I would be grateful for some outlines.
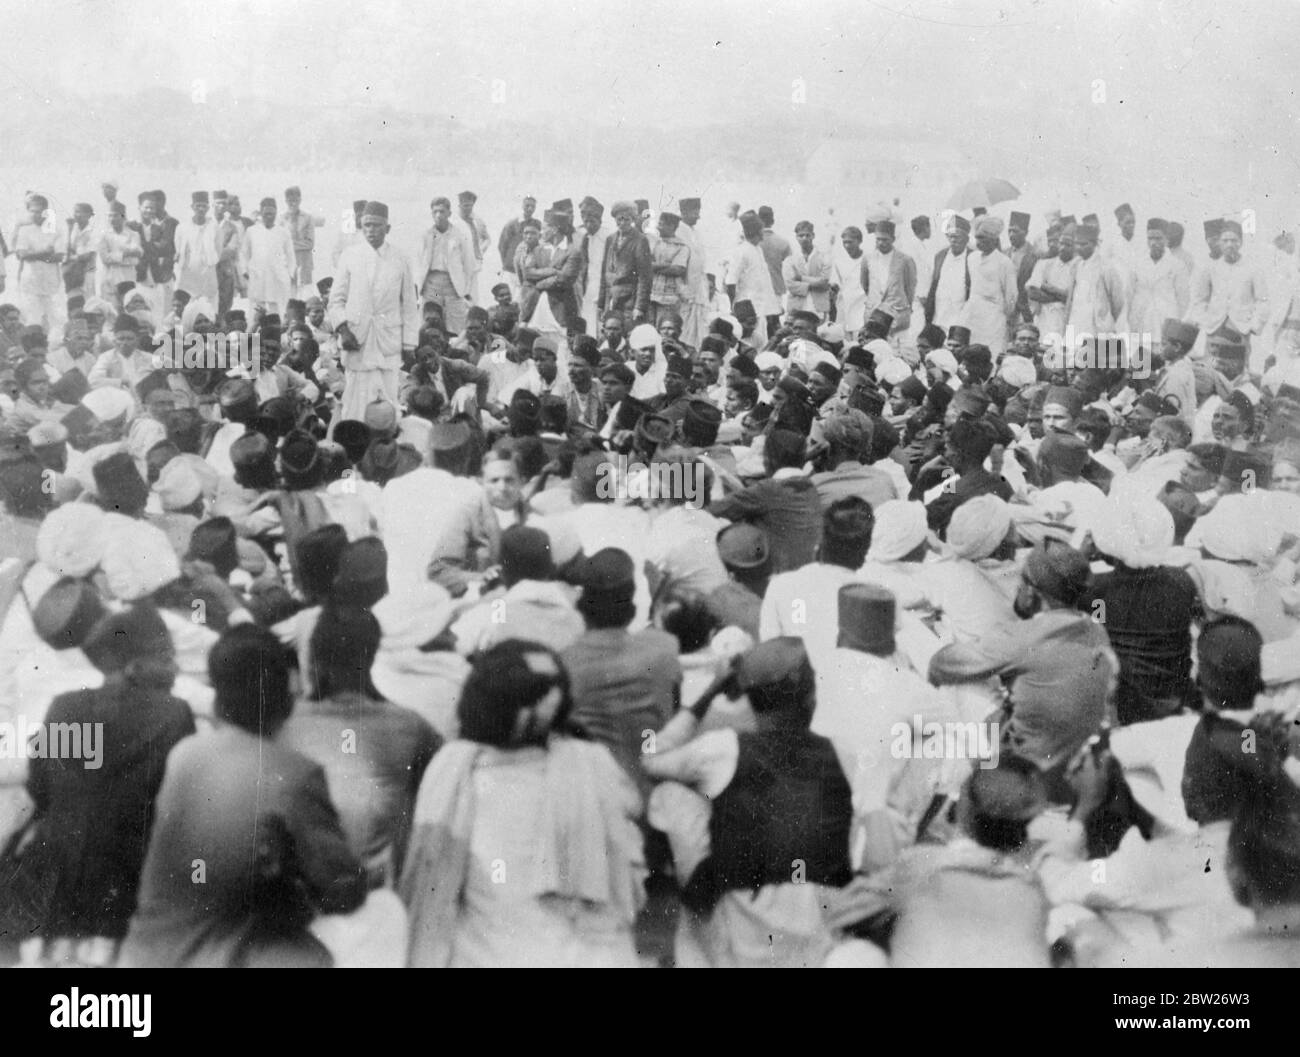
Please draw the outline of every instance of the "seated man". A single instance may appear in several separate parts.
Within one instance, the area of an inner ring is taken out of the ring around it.
[[[727,680],[714,683],[701,700],[680,712],[655,737],[654,752],[641,755],[644,773],[664,782],[650,797],[649,822],[669,837],[686,908],[678,933],[677,965],[807,967],[820,966],[831,946],[821,913],[828,889],[842,887],[850,879],[849,840],[852,806],[849,784],[830,741],[808,730],[815,703],[814,674],[801,641],[785,637],[766,641],[741,657]],[[724,690],[733,699],[747,693],[758,727],[750,734],[730,728],[712,731],[690,740],[716,694]]]

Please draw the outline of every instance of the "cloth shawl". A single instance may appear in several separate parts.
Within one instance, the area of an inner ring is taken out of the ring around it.
[[[597,904],[612,904],[620,919],[631,927],[640,904],[640,873],[633,866],[641,861],[640,831],[627,820],[623,807],[616,802],[621,774],[610,752],[599,744],[555,736],[548,741],[545,786],[534,860],[533,880],[535,897],[552,895]],[[474,742],[456,739],[436,754],[422,781],[414,811],[412,835],[399,892],[408,909],[410,929],[409,967],[447,967],[453,956],[460,899],[469,868],[471,839],[477,807],[472,776],[481,756],[492,749]]]

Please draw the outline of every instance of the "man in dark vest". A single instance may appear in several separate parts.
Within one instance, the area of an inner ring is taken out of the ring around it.
[[[643,746],[642,767],[650,777],[666,782],[651,793],[648,821],[669,836],[689,918],[678,948],[678,964],[745,966],[819,966],[832,946],[820,914],[826,888],[840,888],[850,880],[849,833],[852,814],[851,790],[831,741],[808,730],[815,705],[815,678],[802,640],[784,636],[760,643]],[[734,699],[746,694],[755,717],[756,730],[742,734],[727,726],[691,739],[718,692]]]

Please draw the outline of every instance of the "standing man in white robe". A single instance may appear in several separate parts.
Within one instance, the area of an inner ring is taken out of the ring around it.
[[[678,210],[682,220],[676,236],[690,247],[686,278],[679,307],[683,320],[682,341],[692,348],[698,348],[707,331],[707,311],[709,300],[706,258],[708,254],[703,235],[696,229],[702,213],[700,198],[680,198]]]
[[[192,193],[192,220],[179,224],[175,234],[178,276],[176,288],[190,294],[192,299],[206,298],[215,306],[218,301],[218,284],[216,268],[219,258],[217,239],[218,225],[209,215],[209,192],[200,190]]]
[[[951,326],[961,324],[964,307],[970,294],[971,282],[968,258],[971,223],[962,217],[953,213],[945,224],[945,233],[949,247],[937,254],[925,307],[926,324],[938,325],[946,334]]]
[[[276,224],[277,202],[272,196],[261,200],[259,222],[248,229],[241,248],[242,267],[247,279],[247,296],[253,308],[261,308],[270,313],[281,314],[291,294],[291,282],[296,263],[291,234],[287,228]]]
[[[1074,328],[1075,340],[1086,334],[1097,335],[1114,333],[1124,310],[1124,288],[1119,273],[1098,252],[1098,228],[1090,224],[1081,224],[1076,228],[1075,245],[1079,259],[1074,281],[1066,311],[1066,326]]]
[[[328,321],[333,325],[341,347],[346,375],[340,419],[364,420],[366,405],[377,399],[385,399],[397,407],[399,396],[398,376],[404,350],[414,350],[418,340],[420,312],[414,276],[407,258],[386,239],[390,229],[387,205],[373,201],[366,204],[362,218],[363,242],[348,248],[340,256],[329,298]]]
[[[971,332],[970,344],[982,344],[988,347],[996,363],[1005,349],[1008,327],[1015,312],[1018,295],[1016,268],[1009,257],[999,251],[999,240],[1004,224],[1000,218],[986,215],[976,219],[974,226],[976,249],[968,258],[970,281],[969,297],[965,305],[962,322]]]
[[[1148,254],[1137,261],[1130,275],[1126,298],[1129,304],[1128,320],[1130,332],[1142,335],[1149,349],[1155,350],[1165,321],[1170,318],[1180,320],[1186,316],[1190,297],[1188,275],[1181,262],[1167,250],[1167,224],[1162,218],[1150,218],[1147,227]]]
[[[864,261],[863,236],[861,229],[855,226],[847,226],[841,233],[840,246],[832,255],[831,293],[834,300],[836,310],[835,321],[844,328],[846,339],[854,340],[865,323],[867,294],[860,280],[861,270]]]

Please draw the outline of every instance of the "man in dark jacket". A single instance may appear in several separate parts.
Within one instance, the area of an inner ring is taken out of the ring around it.
[[[598,307],[602,313],[618,312],[623,316],[625,330],[630,331],[635,324],[649,319],[650,295],[653,277],[651,252],[648,239],[638,226],[636,205],[621,200],[611,208],[618,229],[606,243]]]

